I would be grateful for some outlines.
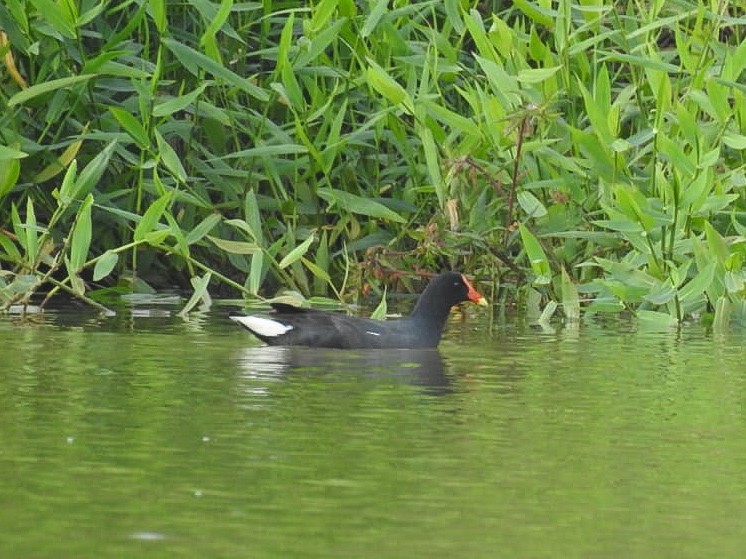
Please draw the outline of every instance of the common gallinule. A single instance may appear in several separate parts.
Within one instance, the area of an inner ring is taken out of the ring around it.
[[[431,280],[419,299],[412,313],[405,318],[383,321],[349,316],[339,313],[302,308],[280,303],[272,303],[274,312],[265,317],[255,316],[233,315],[230,318],[245,327],[261,340],[272,346],[303,346],[348,349],[373,348],[430,348],[438,346],[451,306],[469,300],[481,305],[487,305],[485,298],[477,291],[463,274],[455,272],[446,272]]]

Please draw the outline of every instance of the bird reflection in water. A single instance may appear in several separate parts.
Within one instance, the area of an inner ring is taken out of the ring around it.
[[[421,387],[426,394],[440,395],[452,392],[451,380],[446,373],[444,361],[438,349],[376,349],[344,350],[317,348],[277,346],[262,346],[242,349],[238,354],[238,367],[244,379],[252,381],[251,392],[260,393],[268,390],[271,383],[284,380],[288,375],[357,375],[367,380],[378,379],[385,382],[394,381]]]

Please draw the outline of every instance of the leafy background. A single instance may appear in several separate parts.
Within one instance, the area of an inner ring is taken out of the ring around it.
[[[720,329],[744,320],[744,207],[746,128],[746,11],[739,2],[658,0],[650,3],[550,0],[504,2],[430,1],[423,2],[328,0],[307,3],[208,1],[6,0],[0,7],[0,50],[4,63],[0,99],[0,306],[28,303],[33,294],[65,291],[98,306],[119,293],[191,286],[194,295],[187,308],[209,294],[269,296],[282,285],[306,295],[344,299],[389,285],[414,289],[413,279],[444,267],[457,267],[475,276],[495,301],[550,316],[559,306],[569,320],[601,312],[631,312],[662,325],[700,318]]]

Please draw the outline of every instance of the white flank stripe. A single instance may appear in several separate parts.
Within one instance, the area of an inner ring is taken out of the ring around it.
[[[380,336],[381,334],[377,332],[370,331],[366,331],[366,333],[372,335],[376,336]]]
[[[284,324],[280,322],[267,318],[255,316],[232,316],[231,319],[259,335],[267,337],[274,337],[279,336],[293,329],[293,326]]]

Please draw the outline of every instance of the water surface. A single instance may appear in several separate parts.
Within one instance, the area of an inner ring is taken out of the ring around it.
[[[359,557],[741,557],[746,535],[746,440],[743,332],[716,338],[695,325],[678,332],[642,331],[626,321],[541,331],[517,321],[494,323],[480,310],[464,321],[455,317],[438,351],[345,351],[262,347],[218,310],[187,322],[168,316],[124,312],[112,320],[68,311],[47,314],[40,322],[0,316],[0,475],[0,557],[212,557]]]

